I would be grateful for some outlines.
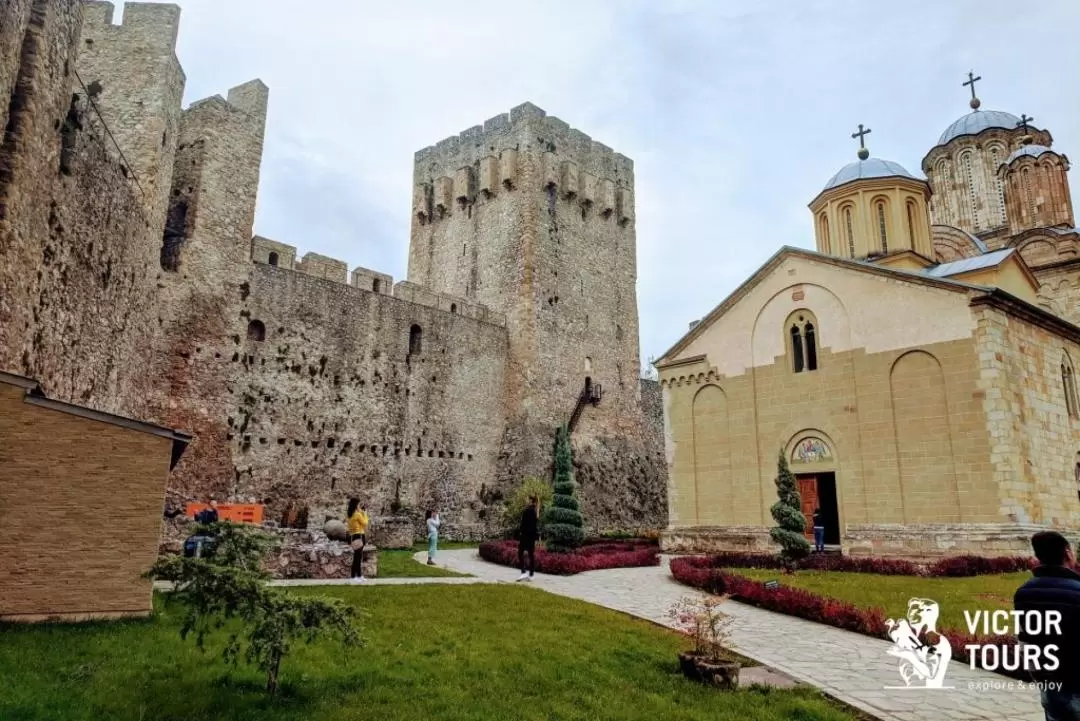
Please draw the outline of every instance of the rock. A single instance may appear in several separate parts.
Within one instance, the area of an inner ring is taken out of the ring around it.
[[[347,528],[345,523],[339,520],[331,519],[324,524],[323,531],[330,540],[337,541],[346,541],[348,536]]]
[[[381,517],[374,520],[371,531],[371,539],[381,547],[391,549],[407,549],[412,547],[415,539],[413,522],[410,518],[402,516],[394,517]]]

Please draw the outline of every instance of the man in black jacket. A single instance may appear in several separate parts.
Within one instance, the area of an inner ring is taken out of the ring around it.
[[[1060,661],[1058,666],[1054,671],[1028,669],[1035,680],[1046,685],[1041,692],[1041,699],[1047,721],[1080,721],[1080,574],[1073,570],[1075,559],[1068,540],[1057,532],[1046,531],[1035,534],[1031,539],[1032,547],[1040,565],[1033,570],[1033,578],[1028,581],[1014,594],[1014,606],[1017,611],[1038,612],[1042,617],[1042,627],[1050,629],[1051,633],[1035,634],[1019,633],[1020,642],[1045,648],[1056,645],[1056,650],[1050,649],[1040,655],[1040,661],[1047,662],[1052,655]],[[1047,623],[1050,612],[1060,613],[1060,630]]]
[[[521,572],[518,581],[532,581],[535,569],[535,545],[538,535],[538,512],[539,500],[537,496],[531,496],[528,504],[523,512],[521,517],[518,556]],[[528,573],[526,573],[525,554],[529,556]]]

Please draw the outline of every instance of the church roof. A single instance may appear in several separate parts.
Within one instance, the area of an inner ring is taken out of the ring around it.
[[[976,135],[988,129],[993,128],[1015,129],[1020,123],[1020,118],[1008,112],[991,110],[974,110],[955,121],[945,130],[939,139],[938,145],[944,145],[958,137],[970,135]]]
[[[961,274],[981,269],[995,267],[1003,262],[1015,252],[1015,248],[1006,248],[976,256],[965,258],[955,261],[944,263],[926,269],[922,272],[930,277],[944,278],[949,276]]]
[[[891,177],[904,177],[918,180],[899,164],[891,161],[871,157],[864,160],[860,160],[850,163],[839,170],[828,182],[823,189],[823,192],[856,180],[872,178]]]
[[[1009,155],[1003,164],[1008,164],[1018,158],[1025,156],[1037,157],[1047,152],[1055,152],[1049,147],[1037,144],[1029,144],[1022,146]]]

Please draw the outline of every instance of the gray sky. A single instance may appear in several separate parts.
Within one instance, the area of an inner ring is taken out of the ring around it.
[[[255,231],[264,236],[403,278],[406,272],[413,152],[528,100],[635,160],[642,359],[659,355],[782,245],[814,247],[809,202],[838,167],[855,159],[856,143],[849,138],[859,122],[873,129],[866,142],[873,153],[921,175],[920,161],[949,123],[967,112],[968,90],[960,85],[970,68],[985,79],[977,87],[984,108],[1033,115],[1036,126],[1051,129],[1058,150],[1080,156],[1080,99],[1075,78],[1080,65],[1080,3],[1075,0],[909,0],[889,5],[861,0],[761,0],[757,2],[662,0],[507,0],[362,2],[351,0],[177,0],[183,9],[178,52],[188,77],[185,103],[223,91],[257,76],[270,86],[270,110]]]

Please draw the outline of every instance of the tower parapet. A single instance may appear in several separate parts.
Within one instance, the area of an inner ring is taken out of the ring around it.
[[[148,224],[159,233],[163,227],[172,177],[174,156],[177,143],[185,76],[175,53],[181,8],[171,4],[129,2],[125,5],[122,25],[113,25],[114,7],[112,3],[92,1],[84,3],[84,17],[73,92],[89,96],[108,130],[109,148],[126,167],[143,195]]]
[[[220,279],[208,266],[225,262],[237,265],[246,263],[250,257],[252,230],[261,163],[269,88],[259,80],[253,80],[230,89],[227,99],[217,95],[194,102],[182,113],[167,220],[163,238],[161,264],[164,271],[177,272],[187,263],[201,271],[188,273],[190,287],[203,282],[206,293],[220,293]]]

